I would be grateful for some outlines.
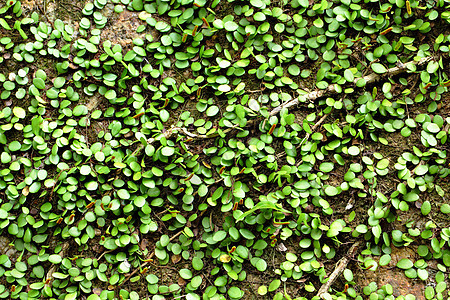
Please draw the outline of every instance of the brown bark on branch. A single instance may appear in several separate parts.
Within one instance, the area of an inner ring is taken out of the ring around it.
[[[279,113],[283,108],[287,108],[296,105],[300,102],[300,97],[310,101],[313,101],[317,99],[330,94],[334,94],[338,91],[336,89],[337,85],[333,84],[322,90],[316,90],[301,96],[285,103],[272,110],[269,116],[273,116]],[[418,61],[414,61],[408,62],[399,66],[388,69],[386,73],[382,74],[372,73],[363,77],[362,78],[367,84],[373,83],[379,80],[386,75],[393,76],[404,72],[413,65],[421,65],[426,63],[433,59],[432,57],[425,57]],[[355,85],[361,78],[356,78],[353,82]]]
[[[323,284],[319,290],[316,296],[316,297],[323,298],[323,295],[328,292],[329,289],[334,282],[341,273],[346,267],[348,264],[350,260],[356,253],[361,244],[360,240],[354,244],[352,246],[349,250],[346,256],[340,259],[336,266],[334,271],[331,274],[328,279],[328,281]]]

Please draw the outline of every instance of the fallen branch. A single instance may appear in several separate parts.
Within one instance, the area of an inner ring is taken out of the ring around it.
[[[353,83],[356,84],[359,80],[363,79],[366,83],[366,85],[373,83],[381,79],[383,76],[388,75],[393,76],[401,73],[407,70],[410,66],[415,65],[421,65],[426,63],[433,59],[432,57],[426,57],[416,61],[412,61],[389,69],[383,74],[372,73],[363,77],[354,79]],[[302,95],[299,97],[289,101],[277,107],[270,112],[270,116],[273,116],[279,113],[283,108],[287,108],[296,105],[300,102],[300,99],[305,100],[313,101],[324,96],[329,94],[333,94],[337,93],[337,84],[333,84],[322,90],[316,90],[312,92]]]
[[[118,285],[119,287],[126,283],[129,279],[139,271],[139,269],[143,268],[149,264],[152,260],[155,254],[155,251],[153,251],[144,261],[144,263],[140,266],[141,267],[134,270],[134,271],[125,277],[124,281],[123,281]],[[183,231],[180,231],[169,239],[170,243],[172,241],[183,233]]]
[[[346,267],[348,264],[350,260],[356,253],[361,244],[360,240],[354,244],[352,246],[349,250],[346,256],[340,259],[331,275],[329,277],[327,281],[322,285],[317,294],[315,298],[319,297],[320,298],[324,299],[323,295],[328,292],[329,289],[333,283],[341,273]]]

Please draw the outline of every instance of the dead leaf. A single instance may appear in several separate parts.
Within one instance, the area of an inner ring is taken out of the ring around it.
[[[182,278],[180,276],[178,279],[178,285],[182,286],[186,285],[186,281]]]
[[[280,243],[277,247],[278,251],[283,252],[287,251],[287,247],[282,243]]]
[[[171,258],[172,263],[176,264],[177,263],[181,260],[181,256],[179,255],[172,255]]]
[[[219,259],[221,262],[226,263],[230,262],[231,260],[231,259],[230,255],[226,254],[222,254]]]
[[[144,239],[146,238],[142,239],[142,240],[139,246],[140,246],[140,250],[143,251],[146,249],[149,243],[148,239]]]

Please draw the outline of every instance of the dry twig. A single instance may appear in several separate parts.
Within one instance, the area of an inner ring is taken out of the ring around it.
[[[312,92],[306,94],[285,103],[272,110],[270,114],[272,116],[278,114],[283,108],[287,108],[296,105],[300,102],[300,99],[305,99],[311,101],[313,101],[324,96],[337,93],[337,84],[332,84],[327,88],[323,90],[316,90]],[[366,83],[366,85],[376,82],[386,75],[393,76],[401,73],[406,71],[410,66],[415,65],[421,65],[426,63],[433,59],[432,57],[425,57],[418,61],[414,61],[408,62],[399,66],[388,69],[385,74],[381,74],[373,73],[363,77],[362,78]],[[353,82],[355,85],[361,78],[356,78]]]
[[[349,250],[346,256],[340,259],[336,266],[336,267],[329,277],[327,282],[324,283],[319,290],[316,296],[320,298],[324,298],[323,295],[328,292],[329,289],[333,283],[341,273],[346,267],[348,264],[350,260],[356,253],[361,244],[360,240],[359,242],[354,243],[350,249]]]

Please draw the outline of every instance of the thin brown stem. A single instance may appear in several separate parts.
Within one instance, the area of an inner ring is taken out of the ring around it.
[[[352,257],[355,255],[358,250],[359,246],[360,248],[361,242],[359,241],[355,243],[354,243],[350,249],[349,250],[346,256],[339,260],[334,270],[329,277],[327,281],[322,285],[317,294],[316,297],[323,298],[324,300],[324,294],[328,292],[329,289],[334,282],[341,273],[347,266]]]

